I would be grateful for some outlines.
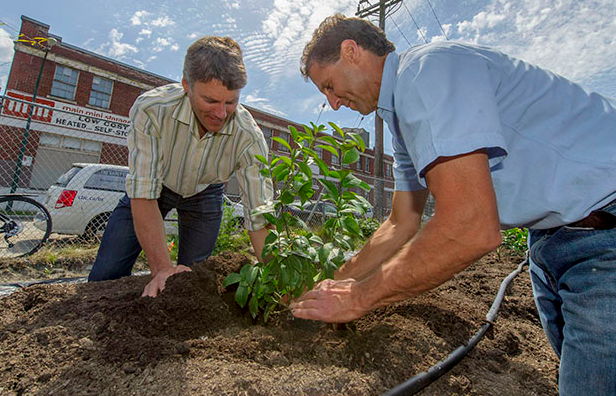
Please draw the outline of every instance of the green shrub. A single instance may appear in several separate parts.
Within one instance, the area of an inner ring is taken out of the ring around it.
[[[369,205],[367,200],[351,190],[357,187],[369,191],[369,186],[343,167],[359,161],[359,152],[365,150],[364,142],[358,134],[344,132],[334,123],[329,124],[339,136],[339,140],[329,136],[318,136],[326,127],[312,124],[312,129],[304,125],[304,131],[289,127],[295,146],[278,137],[271,138],[288,149],[289,157],[273,157],[271,161],[261,156],[255,157],[265,165],[262,174],[266,177],[271,177],[276,187],[273,201],[256,209],[254,213],[263,215],[272,227],[266,239],[262,257],[268,257],[267,263],[261,261],[255,265],[245,265],[239,273],[233,273],[224,280],[223,287],[238,284],[234,299],[242,308],[247,304],[254,319],[262,312],[266,321],[273,310],[280,304],[284,305],[283,296],[298,297],[304,291],[323,279],[333,277],[334,271],[344,263],[344,251],[353,250],[357,240],[363,236],[361,227],[356,219],[357,214],[364,215]],[[324,222],[321,237],[312,232],[300,218],[291,214],[289,208],[301,210],[314,194],[312,186],[312,165],[317,165],[320,171],[319,180],[325,190],[320,199],[336,206],[336,215]],[[340,168],[331,170],[317,154],[315,148],[328,151],[339,158]]]

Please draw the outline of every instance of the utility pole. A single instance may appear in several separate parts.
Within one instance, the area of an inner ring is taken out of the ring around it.
[[[383,119],[375,112],[375,175],[374,186],[375,196],[374,215],[379,221],[383,221],[384,197],[383,159]],[[364,18],[378,13],[379,17],[379,28],[385,32],[385,17],[388,8],[402,1],[403,0],[381,0],[376,4],[371,4],[366,0],[359,0],[358,7],[356,14],[359,18]],[[368,4],[363,8],[361,6]]]

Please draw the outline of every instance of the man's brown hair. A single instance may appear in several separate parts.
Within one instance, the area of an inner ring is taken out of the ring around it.
[[[361,47],[379,56],[383,56],[395,50],[394,44],[387,39],[383,31],[368,21],[360,18],[347,17],[338,13],[325,19],[314,32],[311,40],[305,47],[302,56],[300,70],[303,76],[307,79],[309,68],[315,63],[322,65],[330,64],[337,62],[340,57],[340,46],[343,41],[349,39],[353,40]]]
[[[220,80],[225,87],[230,90],[238,90],[245,86],[247,81],[246,72],[242,57],[242,52],[239,44],[230,37],[204,36],[193,43],[188,49],[184,61],[183,76],[191,86],[196,81],[198,81],[206,83],[213,79]]]

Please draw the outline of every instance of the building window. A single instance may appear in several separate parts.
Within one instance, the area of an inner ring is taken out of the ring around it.
[[[390,178],[391,176],[391,164],[385,164],[384,169],[385,177]]]
[[[369,159],[368,157],[364,157],[364,170],[366,173],[370,173]]]
[[[65,67],[57,65],[52,85],[51,94],[53,96],[70,100],[74,100],[78,77],[78,71]]]
[[[319,147],[315,147],[315,149],[314,149],[318,157],[318,158],[323,159],[323,148]]]
[[[102,148],[101,142],[82,139],[73,137],[52,134],[41,132],[39,144],[42,146],[83,151],[87,152],[100,153]]]
[[[112,81],[98,76],[94,76],[93,80],[91,93],[89,101],[89,105],[95,106],[101,108],[109,108],[113,83]]]
[[[290,135],[287,133],[279,132],[279,137],[284,140],[285,140],[288,144]],[[278,143],[278,151],[283,152],[289,152],[289,149],[285,146],[282,144]]]
[[[339,157],[333,154],[331,156],[332,159],[331,160],[332,165],[339,165],[340,163]]]

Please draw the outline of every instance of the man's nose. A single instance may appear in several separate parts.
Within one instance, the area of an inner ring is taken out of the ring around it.
[[[225,119],[227,114],[226,109],[225,103],[219,103],[214,109],[214,115],[219,118],[221,119]]]
[[[327,92],[326,95],[327,98],[329,103],[332,108],[332,109],[337,110],[341,107],[341,101],[339,97],[338,97],[334,94],[330,92]]]

